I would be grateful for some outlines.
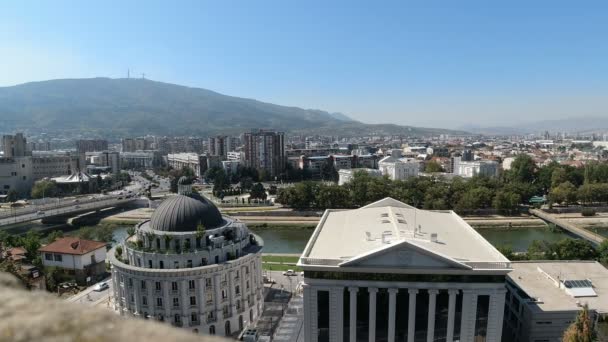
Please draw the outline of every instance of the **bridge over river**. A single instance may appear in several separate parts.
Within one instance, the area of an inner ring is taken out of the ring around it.
[[[598,245],[603,242],[606,238],[598,234],[592,232],[561,219],[552,214],[536,209],[532,209],[528,212],[533,215],[547,222],[552,223],[576,236],[577,236],[590,242],[593,244]]]
[[[131,198],[108,196],[102,198],[98,198],[94,200],[80,201],[78,203],[72,202],[66,202],[16,210],[9,211],[0,216],[0,227],[38,220],[47,220],[60,217],[70,217],[82,214],[88,212],[96,211],[113,207],[123,206],[139,199],[135,197]]]

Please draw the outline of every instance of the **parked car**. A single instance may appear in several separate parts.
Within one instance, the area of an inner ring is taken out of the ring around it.
[[[288,269],[287,271],[283,272],[283,275],[286,276],[296,276],[297,274],[294,270]]]
[[[102,282],[97,284],[96,284],[93,289],[93,291],[100,292],[105,290],[109,288],[109,286],[107,282]]]

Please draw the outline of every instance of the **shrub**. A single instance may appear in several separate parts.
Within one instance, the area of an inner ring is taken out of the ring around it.
[[[591,216],[595,216],[596,215],[596,211],[594,209],[590,208],[583,208],[581,213],[583,217],[584,216],[587,217]]]

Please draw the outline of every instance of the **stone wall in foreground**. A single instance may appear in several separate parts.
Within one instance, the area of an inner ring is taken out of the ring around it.
[[[230,342],[220,337],[194,335],[185,331],[152,321],[122,317],[104,309],[98,309],[66,302],[57,298],[51,294],[43,292],[30,292],[23,289],[17,279],[5,273],[0,273],[0,341],[72,341],[76,342],[99,341],[139,341],[154,342],[181,341]]]

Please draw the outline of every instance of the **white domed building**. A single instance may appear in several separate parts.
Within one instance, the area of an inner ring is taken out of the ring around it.
[[[114,308],[122,315],[129,315],[166,322],[175,326],[187,328],[196,333],[234,336],[258,318],[263,309],[263,287],[261,257],[262,240],[250,232],[244,223],[221,214],[214,204],[204,197],[191,191],[191,186],[183,176],[178,183],[179,193],[161,203],[150,219],[136,225],[135,233],[122,244],[111,250],[108,256],[112,269]]]

